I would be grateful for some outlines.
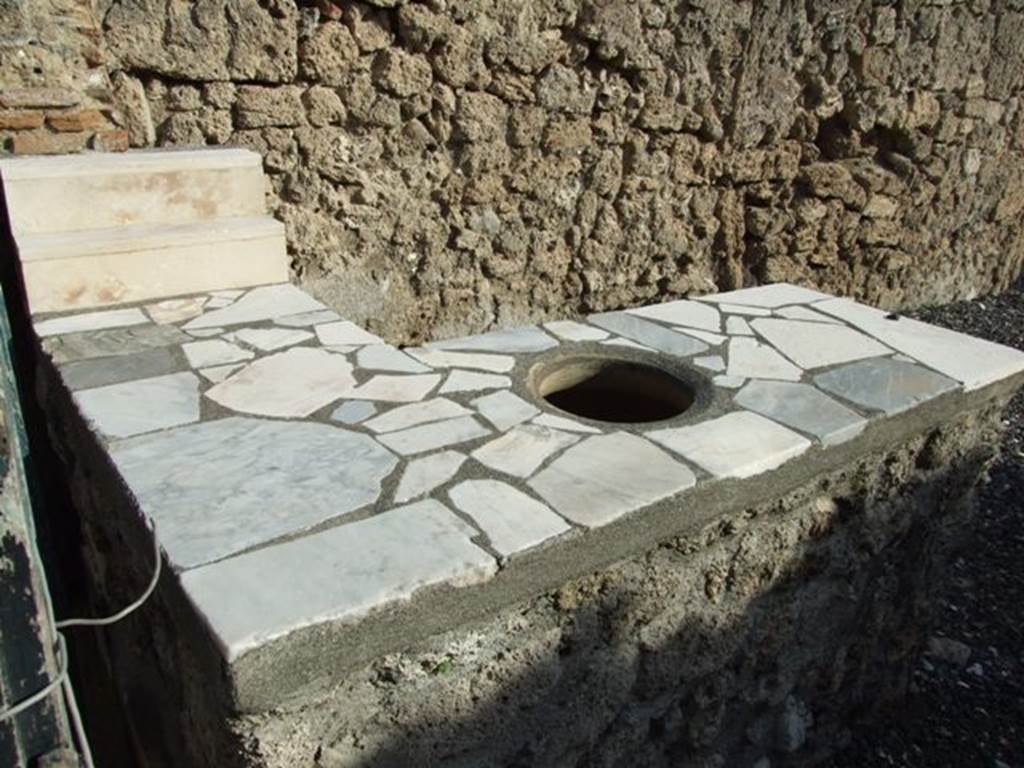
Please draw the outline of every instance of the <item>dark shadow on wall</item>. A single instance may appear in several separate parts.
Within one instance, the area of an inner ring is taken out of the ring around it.
[[[969,451],[952,469],[939,466],[946,438],[939,434],[916,441],[913,450],[890,453],[875,470],[860,466],[780,502],[742,513],[690,538],[670,541],[642,557],[570,584],[483,627],[483,640],[452,652],[432,641],[428,652],[383,658],[308,715],[329,724],[315,755],[294,753],[292,764],[368,768],[416,767],[483,768],[674,766],[793,766],[814,764],[847,742],[849,723],[901,699],[932,614],[931,596],[942,580],[943,564],[972,510],[969,491],[990,453],[985,448]],[[453,637],[473,639],[474,630]]]

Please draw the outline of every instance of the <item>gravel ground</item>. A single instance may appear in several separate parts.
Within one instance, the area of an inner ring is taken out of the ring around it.
[[[920,660],[907,702],[898,711],[886,713],[873,722],[855,726],[851,745],[833,760],[834,768],[872,768],[876,766],[1024,768],[1024,396],[1023,392],[1014,399],[1005,415],[1006,431],[1000,457],[990,471],[991,480],[983,489],[973,539],[965,541],[941,600],[941,612],[925,657]],[[917,311],[914,317],[1024,350],[1024,282],[1002,295]]]

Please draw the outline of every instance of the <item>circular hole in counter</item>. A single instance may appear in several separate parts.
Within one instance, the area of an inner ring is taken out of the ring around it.
[[[694,404],[697,395],[690,384],[654,365],[621,359],[597,357],[576,357],[558,360],[541,366],[533,371],[532,384],[535,394],[546,402],[564,412],[596,421],[618,423],[640,423],[666,420],[682,414]]]

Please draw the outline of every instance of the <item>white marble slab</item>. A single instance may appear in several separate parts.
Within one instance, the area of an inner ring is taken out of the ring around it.
[[[208,390],[205,396],[222,405],[238,412],[283,418],[295,418],[304,417],[351,392],[355,384],[351,366],[343,357],[321,350],[302,347],[293,348],[257,360],[229,378]]]
[[[750,382],[735,396],[735,402],[747,409],[761,414],[788,427],[816,437],[826,446],[837,444],[855,437],[866,427],[867,421],[857,413],[829,397],[811,385],[798,383],[759,380]]]
[[[110,310],[71,315],[34,322],[34,330],[40,338],[57,335],[88,331],[92,331],[145,324],[150,322],[146,315],[140,310],[136,308]]]
[[[428,493],[447,482],[454,476],[468,457],[464,454],[449,449],[409,460],[406,464],[395,493],[395,503],[403,503]]]
[[[511,386],[511,380],[508,376],[472,372],[474,371],[453,370],[446,379],[439,390],[440,394],[487,390],[492,389],[507,388]]]
[[[205,296],[190,297],[170,299],[147,305],[145,309],[150,318],[157,324],[169,324],[178,323],[200,315],[207,300]]]
[[[786,283],[777,283],[699,297],[699,300],[715,303],[723,303],[769,308],[773,308],[793,304],[808,303],[830,298],[828,294]]]
[[[577,432],[587,434],[600,434],[601,430],[597,428],[560,416],[553,414],[545,413],[532,420],[532,423],[549,428],[572,432]]]
[[[245,293],[245,290],[239,289],[224,289],[220,290],[215,290],[210,292],[210,296],[232,300],[237,299]]]
[[[487,536],[492,549],[505,558],[541,544],[547,540],[571,530],[568,524],[545,505],[521,491],[501,481],[484,479],[464,481],[453,487],[448,493],[449,498],[456,508],[471,517]]]
[[[695,473],[661,449],[644,439],[624,432],[590,437],[571,447],[527,483],[560,514],[574,522],[587,527],[598,527],[609,523],[630,512],[648,506],[693,486],[696,482]]]
[[[372,431],[380,433],[397,431],[417,426],[426,423],[451,419],[470,414],[469,410],[463,406],[445,398],[439,397],[423,402],[407,405],[392,409],[381,415],[367,421],[364,426]]]
[[[490,429],[484,426],[471,416],[457,418],[434,422],[404,430],[379,435],[377,439],[390,449],[404,456],[413,455],[481,438],[492,434]]]
[[[379,374],[374,376],[365,383],[353,389],[346,391],[345,396],[351,399],[401,403],[408,403],[420,401],[436,388],[443,377],[439,374],[412,374],[408,375],[388,374]]]
[[[579,440],[579,436],[536,425],[521,425],[510,430],[472,452],[472,457],[489,468],[509,475],[525,478],[533,473],[550,457]]]
[[[404,373],[428,373],[432,370],[396,348],[389,345],[375,344],[360,348],[356,354],[356,362],[358,367],[363,369]]]
[[[540,409],[509,391],[505,390],[489,394],[475,399],[471,403],[483,417],[498,429],[503,431],[529,420],[540,413]]]
[[[194,422],[199,420],[199,379],[191,373],[183,372],[77,391],[73,396],[85,417],[104,435],[114,438],[126,437]]]
[[[309,327],[320,324],[326,324],[336,322],[343,319],[335,312],[327,309],[316,310],[289,315],[274,317],[273,322],[278,325],[288,327]]]
[[[377,413],[377,406],[368,401],[347,401],[335,408],[330,415],[330,420],[344,424],[358,424],[369,418]]]
[[[889,358],[876,358],[842,366],[815,376],[814,382],[820,388],[870,410],[882,411],[890,415],[901,413],[941,394],[958,389],[956,381],[916,364]]]
[[[650,431],[646,436],[696,464],[717,477],[746,478],[775,468],[806,451],[812,445],[806,438],[764,417],[749,411],[738,411],[690,426]]]
[[[610,312],[591,315],[588,319],[592,324],[638,343],[667,354],[685,357],[705,351],[708,347],[702,342],[692,337],[625,312]]]
[[[447,367],[475,369],[497,373],[505,373],[511,371],[515,364],[515,358],[508,355],[481,353],[471,353],[421,348],[407,349],[408,353],[421,362],[432,367]]]
[[[797,381],[802,377],[802,370],[787,360],[771,347],[760,343],[749,337],[736,337],[730,340],[728,347],[728,360],[727,375],[736,378],[758,378]]]
[[[682,300],[627,310],[631,314],[675,325],[679,325],[718,333],[721,329],[721,319],[718,311],[714,306],[690,300]]]
[[[714,385],[729,389],[737,389],[743,386],[747,381],[745,378],[736,376],[730,376],[726,374],[721,374],[713,377],[712,380]]]
[[[692,360],[694,364],[704,369],[716,372],[724,371],[726,366],[724,360],[721,356],[715,355],[713,356],[707,356],[697,357]]]
[[[263,351],[274,351],[298,344],[313,338],[313,333],[299,329],[281,328],[244,328],[230,334],[231,339]]]
[[[812,322],[819,322],[833,324],[843,324],[839,320],[811,309],[805,306],[794,305],[777,308],[773,311],[775,315],[781,317],[794,320],[802,320]]]
[[[395,457],[367,436],[335,426],[305,422],[284,422],[232,417],[122,441],[111,450],[114,461],[145,513],[157,522],[159,539],[176,569],[194,567],[286,534],[296,532],[377,501],[381,482],[397,464]]]
[[[424,346],[428,349],[437,349],[453,351],[474,351],[508,353],[523,353],[544,351],[555,347],[559,343],[535,326],[524,326],[505,330],[498,330],[471,336],[428,343]]]
[[[233,373],[241,369],[244,364],[234,364],[222,365],[199,369],[198,372],[203,378],[215,384],[225,380]]]
[[[214,297],[209,299],[206,305],[206,309],[220,309],[229,306],[233,303],[233,300],[222,297]]]
[[[815,308],[852,324],[889,346],[964,384],[965,390],[976,389],[1024,370],[1024,353],[1001,345],[907,318],[891,319],[888,313],[844,299],[833,299],[815,304]]]
[[[609,337],[608,332],[585,324],[574,321],[565,320],[545,323],[544,328],[563,340],[573,342],[600,341]]]
[[[747,321],[741,317],[731,316],[726,318],[726,332],[731,336],[753,336],[754,334]]]
[[[197,338],[210,338],[223,335],[226,329],[219,327],[188,330],[187,332],[189,336]]]
[[[758,317],[770,316],[772,314],[771,310],[760,307],[747,306],[722,302],[717,304],[720,310],[725,313],[735,315]]]
[[[181,346],[190,365],[194,368],[217,366],[250,360],[256,356],[253,352],[242,348],[221,339],[212,339],[185,343]]]
[[[644,345],[629,339],[618,337],[613,337],[598,343],[605,346],[615,346],[651,352],[655,351],[653,349]]]
[[[716,346],[721,344],[726,341],[728,337],[719,333],[714,333],[697,329],[685,328],[674,329],[685,334],[691,336],[712,346]]]
[[[329,323],[315,325],[314,329],[321,344],[326,345],[367,345],[384,344],[382,339],[349,321],[338,321]]]
[[[763,337],[785,356],[804,369],[811,369],[878,356],[890,354],[892,350],[870,337],[848,327],[776,318],[759,318],[751,323],[755,331]]]
[[[255,322],[280,316],[325,309],[323,305],[304,292],[290,284],[277,284],[252,289],[228,307],[206,312],[202,315],[191,320],[183,327],[187,330],[220,326],[230,326]]]
[[[204,617],[229,662],[236,659],[247,651],[299,629],[336,620],[354,620],[386,605],[411,599],[419,589],[442,584],[461,587],[488,581],[497,570],[495,559],[469,541],[475,530],[438,502],[427,500],[187,572],[180,577],[186,594]],[[300,577],[296,572],[296,563],[302,564]]]

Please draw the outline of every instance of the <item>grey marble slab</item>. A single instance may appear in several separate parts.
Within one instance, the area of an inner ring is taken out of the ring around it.
[[[163,347],[117,357],[84,360],[68,363],[60,367],[60,373],[65,383],[71,391],[120,383],[134,380],[154,377],[183,370],[185,366],[173,349],[169,347]]]
[[[959,387],[956,381],[918,365],[888,358],[879,358],[852,363],[815,376],[813,381],[818,387],[867,409],[881,411],[891,415],[903,412],[919,404]]]
[[[429,349],[437,349],[455,351],[479,351],[484,352],[513,353],[539,352],[557,347],[558,342],[535,326],[524,326],[511,329],[493,331],[477,335],[428,343],[424,346]]]
[[[776,381],[750,381],[735,397],[735,402],[747,409],[761,414],[786,426],[817,437],[823,445],[833,445],[852,438],[862,431],[868,422],[860,415],[829,397],[814,387],[806,384]]]
[[[685,357],[703,352],[709,348],[706,344],[692,337],[625,312],[611,312],[591,315],[588,319],[592,324],[655,350],[676,356]]]
[[[243,296],[226,307],[209,311],[187,322],[183,327],[187,329],[197,329],[218,326],[230,326],[250,323],[282,316],[286,316],[326,309],[323,305],[311,296],[291,284],[277,284],[251,289]]]
[[[184,372],[137,380],[95,388],[79,390],[73,397],[85,416],[104,435],[115,438],[124,437],[194,422],[199,420],[199,380],[193,373]]]
[[[157,348],[178,345],[193,340],[173,326],[152,325],[75,333],[44,339],[44,348],[53,358],[57,364],[93,358],[122,356]]]

